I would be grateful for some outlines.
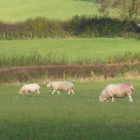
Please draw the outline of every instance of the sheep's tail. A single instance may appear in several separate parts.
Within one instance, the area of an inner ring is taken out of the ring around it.
[[[131,86],[131,90],[134,91],[134,89],[132,85]]]
[[[72,91],[74,88],[74,86],[72,82],[70,82],[72,86]]]

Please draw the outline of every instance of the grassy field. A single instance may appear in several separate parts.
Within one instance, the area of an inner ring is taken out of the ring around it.
[[[103,57],[111,55],[119,54],[123,54],[130,51],[130,52],[134,53],[135,52],[139,52],[140,41],[136,40],[130,40],[118,38],[112,39],[102,39],[98,38],[92,39],[80,39],[77,38],[73,39],[50,39],[30,40],[13,40],[9,41],[5,40],[0,41],[0,55],[4,53],[4,54],[8,55],[13,54],[21,54],[28,55],[33,52],[37,51],[43,56],[50,52],[55,55],[58,56],[63,54],[71,59],[74,59],[80,56],[91,58],[96,57]]]
[[[77,14],[79,15],[86,14],[91,15],[95,14],[99,14],[97,10],[97,5],[94,4],[92,0],[51,0],[29,0],[31,1],[26,0],[22,1],[16,0],[8,0],[4,1],[0,0],[0,10],[1,8],[0,15],[0,20],[4,21],[13,22],[24,20],[25,20],[30,17],[34,18],[34,17],[38,16],[42,16],[51,19],[59,19],[63,20],[68,19]]]
[[[0,85],[0,134],[1,132],[0,139],[7,140],[30,139],[43,140],[47,139],[52,140],[86,140],[111,139],[116,140],[120,139],[127,140],[136,140],[140,139],[139,126],[140,128],[140,117],[139,112],[140,108],[139,103],[139,92],[140,88],[139,86],[140,80],[129,80],[121,79],[123,80],[114,81],[92,82],[82,83],[78,82],[74,82],[75,88],[75,94],[66,95],[68,94],[61,92],[58,96],[57,92],[51,95],[52,90],[45,87],[47,86],[41,84],[40,96],[34,93],[27,95],[20,95],[18,92],[20,88],[20,85]],[[102,103],[98,102],[98,97],[103,88],[107,85],[111,83],[121,83],[126,82],[130,83],[134,86],[135,90],[132,96],[134,102],[129,104],[127,97],[120,99],[115,99],[115,103],[109,102],[104,102]]]
[[[38,80],[29,82],[38,82],[40,86],[41,86],[40,95],[34,93],[27,95],[20,95],[18,92],[23,83],[20,83],[13,85],[13,83],[9,84],[0,84],[0,139],[5,140],[47,140],[88,140],[111,139],[116,140],[120,139],[127,140],[140,140],[140,135],[139,130],[140,126],[139,103],[139,92],[140,88],[139,86],[140,80],[130,80],[122,79],[114,81],[112,80],[106,80],[98,82],[93,81],[86,82],[83,78],[81,83],[79,80],[73,81],[75,88],[75,95],[64,93],[60,92],[60,95],[57,94],[51,95],[52,90],[46,88],[46,86],[41,80],[40,84]],[[4,54],[9,55],[14,54],[23,55],[30,55],[30,53],[37,51],[44,57],[49,52],[57,56],[65,55],[71,59],[75,59],[80,56],[87,57],[103,57],[118,54],[123,54],[127,51],[133,52],[139,52],[140,41],[134,40],[129,40],[117,38],[113,39],[97,38],[93,39],[73,38],[68,38],[64,39],[49,39],[27,40],[0,40],[0,55]],[[4,1],[0,0],[0,21],[13,22],[24,20],[30,17],[43,16],[50,19],[58,19],[65,20],[70,18],[74,15],[79,14],[77,15],[88,14],[86,15],[98,14],[97,7],[91,0],[46,0],[32,0],[28,1],[26,0],[22,1],[16,0],[11,1],[9,0]],[[131,83],[135,89],[134,93],[132,96],[134,103],[129,103],[127,97],[122,99],[115,99],[114,103],[110,102],[98,103],[98,97],[103,88],[109,84],[114,83],[124,83],[126,82]]]

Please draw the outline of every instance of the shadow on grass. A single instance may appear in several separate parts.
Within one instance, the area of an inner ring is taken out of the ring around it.
[[[83,121],[67,120],[60,118],[47,119],[40,118],[36,118],[36,116],[32,117],[36,119],[36,121],[30,120],[26,120],[21,121],[21,119],[19,123],[13,123],[16,121],[10,122],[6,122],[8,123],[4,125],[1,125],[1,134],[0,138],[3,139],[33,139],[40,140],[38,139],[61,140],[78,140],[105,139],[115,139],[113,140],[121,139],[125,139],[129,140],[140,139],[139,129],[140,125],[139,123],[131,121],[130,122],[124,121],[120,121],[112,122],[112,120],[111,120],[107,122],[100,122],[96,120],[87,120]]]

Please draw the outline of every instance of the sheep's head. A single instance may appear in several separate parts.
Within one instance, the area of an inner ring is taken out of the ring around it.
[[[47,87],[51,87],[51,83],[50,81],[47,85]]]
[[[24,92],[20,91],[18,92],[21,94]]]
[[[103,101],[100,95],[99,97],[99,102],[103,102],[104,100]]]
[[[99,97],[99,102],[105,102],[103,101],[107,100],[107,98],[102,96],[101,94]]]

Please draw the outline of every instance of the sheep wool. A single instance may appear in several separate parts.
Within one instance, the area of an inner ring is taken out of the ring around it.
[[[73,92],[74,87],[73,83],[68,81],[58,81],[56,82],[49,82],[47,85],[48,89],[49,87],[52,88],[53,92],[52,93],[53,95],[55,91],[58,91],[58,94],[60,94],[59,90],[60,91],[68,91],[68,93],[69,95],[71,91],[74,95],[74,90]]]
[[[39,94],[41,93],[39,91],[40,87],[37,83],[33,83],[31,84],[26,84],[22,86],[19,92],[20,94],[25,93],[30,93],[35,92]]]
[[[104,88],[99,97],[99,101],[102,102],[105,100],[109,101],[111,98],[113,103],[114,102],[114,98],[122,98],[128,96],[129,100],[129,102],[133,102],[131,95],[134,90],[133,86],[131,84],[127,83],[124,83],[120,84],[111,84]]]

